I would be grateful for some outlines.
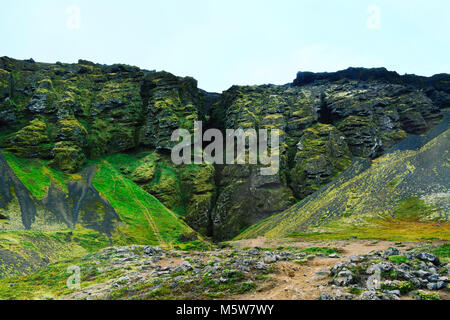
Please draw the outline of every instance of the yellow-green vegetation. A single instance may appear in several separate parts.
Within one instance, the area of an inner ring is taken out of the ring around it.
[[[412,283],[408,281],[399,281],[389,285],[383,284],[381,286],[382,289],[387,290],[398,290],[402,293],[400,294],[407,294],[407,293],[416,289],[416,286]]]
[[[52,144],[49,137],[51,126],[47,126],[45,122],[39,118],[35,118],[26,126],[22,128],[15,133],[4,137],[3,141],[9,141],[8,145],[6,149],[15,153],[19,156],[27,158],[44,157],[47,155],[52,148]]]
[[[424,217],[430,216],[433,212],[433,206],[429,205],[423,200],[419,199],[415,197],[412,197],[407,199],[400,201],[396,208],[395,208],[393,212],[395,220],[407,221],[408,222],[420,221]]]
[[[52,181],[58,185],[62,190],[67,191],[66,181],[70,180],[73,176],[64,173],[47,165],[49,161],[34,158],[30,159],[20,158],[11,153],[2,151],[2,154],[16,175],[36,199],[40,200],[45,197]]]
[[[446,262],[449,262],[450,260],[450,243],[446,243],[448,244],[443,244],[443,245],[436,248],[433,248],[433,253],[440,257],[440,259]]]
[[[332,222],[326,226],[326,231],[320,232],[296,232],[286,235],[291,238],[314,239],[347,239],[351,237],[356,237],[359,239],[375,239],[382,240],[405,241],[436,240],[446,240],[450,239],[450,223],[422,222],[392,221],[387,221],[379,219],[372,221],[372,224],[356,226],[350,223],[346,224],[338,222]]]
[[[97,171],[93,180],[93,184],[103,197],[105,197],[114,208],[124,223],[119,226],[118,232],[112,236],[115,242],[123,244],[127,243],[144,244],[158,244],[162,246],[170,246],[175,243],[180,243],[179,239],[180,235],[194,232],[178,216],[163,205],[153,196],[146,192],[133,182],[121,174],[119,170],[109,162],[108,158],[95,163]]]
[[[54,159],[50,163],[50,165],[60,169],[61,170],[67,172],[77,172],[81,165],[85,161],[85,156],[80,147],[70,142],[63,141],[61,142],[57,142],[52,150],[54,154]]]
[[[440,300],[440,295],[436,293],[429,293],[421,291],[420,290],[417,294],[417,298],[420,300]]]
[[[409,263],[409,260],[405,257],[407,256],[401,255],[393,255],[388,258],[389,260],[397,264],[405,263]]]
[[[447,178],[449,173],[448,144],[450,132],[449,129],[417,151],[399,151],[383,156],[376,160],[366,169],[363,161],[357,161],[344,173],[320,192],[309,197],[283,213],[269,218],[245,230],[237,239],[249,238],[263,235],[267,237],[281,237],[288,236],[300,238],[325,239],[344,239],[354,236],[362,239],[419,240],[435,239],[446,240],[450,239],[450,226],[445,202],[448,198],[447,189]],[[434,189],[430,192],[429,187],[432,183]]]
[[[350,165],[352,156],[346,143],[341,137],[344,135],[331,125],[323,124],[318,124],[314,126],[306,129],[303,134],[297,147],[298,149],[295,158],[295,164],[290,174],[291,184],[295,193],[299,198],[303,198],[308,195],[318,190],[324,185],[329,182]]]
[[[110,241],[107,236],[98,232],[78,226],[76,229],[69,229],[58,231],[4,231],[0,232],[0,278],[16,275],[21,275],[32,272],[48,263],[53,263],[60,260],[69,259],[82,256],[106,247],[110,245]]]
[[[323,254],[328,255],[335,254],[339,253],[339,250],[337,248],[323,247],[308,247],[310,248],[294,249],[291,251],[296,252],[303,252],[309,254]]]
[[[42,299],[40,300],[53,299],[69,294],[76,289],[69,289],[67,285],[68,278],[74,273],[68,269],[72,266],[80,267],[81,283],[82,288],[88,287],[94,284],[104,282],[111,278],[119,276],[123,273],[123,270],[116,270],[112,272],[102,274],[98,272],[97,265],[92,262],[79,258],[75,259],[52,263],[46,268],[31,274],[19,277],[0,279],[0,299],[15,300],[19,299],[24,300]]]

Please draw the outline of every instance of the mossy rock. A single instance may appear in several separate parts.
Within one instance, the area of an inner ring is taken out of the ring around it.
[[[73,173],[77,172],[81,168],[84,163],[86,159],[85,155],[82,150],[79,146],[71,142],[63,141],[55,144],[53,150],[52,149],[53,159],[50,163],[51,166],[66,172]]]
[[[151,182],[153,179],[155,175],[156,171],[156,165],[153,163],[149,162],[145,162],[145,163],[136,168],[132,173],[131,177],[133,181],[139,184]]]
[[[57,139],[61,141],[69,141],[81,147],[85,146],[87,143],[87,130],[82,126],[78,120],[74,119],[60,120],[57,123]]]
[[[50,158],[50,152],[53,146],[49,138],[48,127],[46,123],[38,119],[33,119],[28,125],[24,127],[16,133],[3,139],[2,145],[9,151],[13,152],[21,157],[28,158],[42,158],[46,159]]]
[[[346,169],[350,163],[352,157],[349,149],[346,143],[344,135],[332,125],[324,124],[318,124],[305,130],[297,146],[297,152],[295,156],[294,165],[290,173],[291,185],[297,197],[301,199],[313,193],[332,180],[339,173]]]
[[[162,176],[160,179],[158,184],[147,184],[143,185],[144,190],[145,190],[154,196],[165,205],[170,208],[176,208],[182,205],[181,192],[180,194],[179,184],[175,176]]]

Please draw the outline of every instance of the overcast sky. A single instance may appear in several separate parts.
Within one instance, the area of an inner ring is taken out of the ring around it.
[[[350,66],[377,67],[382,66],[400,73],[414,73],[427,76],[437,73],[450,73],[450,1],[418,0],[340,0],[321,1],[281,0],[216,0],[142,0],[15,0],[2,1],[0,15],[0,55],[21,59],[31,58],[43,62],[76,62],[81,58],[104,64],[125,63],[147,69],[165,70],[180,76],[191,76],[197,79],[200,87],[206,90],[220,92],[235,84],[283,84],[293,81],[297,71],[336,71]]]

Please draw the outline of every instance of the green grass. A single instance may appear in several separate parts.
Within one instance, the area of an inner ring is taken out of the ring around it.
[[[440,300],[440,298],[439,294],[435,293],[418,292],[417,295],[420,300],[427,300],[431,301],[432,300]]]
[[[323,240],[331,240],[348,239],[353,236],[357,237],[358,239],[373,240],[411,241],[438,240],[450,240],[450,222],[439,223],[433,222],[423,222],[401,221],[374,219],[371,224],[358,226],[351,224],[346,224],[338,222],[333,222],[327,225],[326,231],[320,232],[295,232],[287,235],[288,238],[310,239]]]
[[[339,253],[338,249],[334,248],[322,247],[309,247],[311,248],[306,248],[299,250],[302,252],[304,252],[308,254],[316,254],[321,253],[326,255],[330,255],[336,253],[336,254]]]
[[[427,251],[431,251],[433,253],[437,256],[438,256],[441,261],[448,263],[450,262],[450,243],[447,243],[442,245],[431,249],[427,248]]]
[[[11,153],[2,151],[2,154],[16,175],[33,195],[36,199],[40,200],[45,197],[52,181],[56,183],[62,190],[67,191],[66,181],[72,177],[62,172],[47,166],[48,162],[44,160],[36,159],[26,159],[17,157]]]
[[[75,259],[62,261],[51,264],[46,268],[28,275],[3,279],[0,279],[0,299],[12,300],[53,299],[69,294],[75,290],[69,289],[67,285],[68,278],[73,274],[69,272],[68,268],[72,266],[76,266],[80,267],[81,289],[86,288],[94,284],[101,283],[113,278],[118,278],[123,274],[123,270],[113,270],[100,274],[97,270],[98,266],[94,261],[79,258]]]
[[[52,263],[60,260],[71,259],[76,257],[80,257],[89,253],[95,252],[110,245],[109,239],[105,236],[93,230],[78,227],[74,230],[48,231],[6,231],[0,232],[0,248],[11,252],[22,257],[26,260],[47,259]],[[4,264],[0,264],[0,277],[19,275],[32,271],[18,265],[13,268],[12,265]]]
[[[448,260],[450,259],[450,243],[448,243],[433,249],[433,253],[441,258],[444,258]]]
[[[382,284],[381,288],[385,290],[398,290],[400,291],[402,295],[406,294],[411,291],[415,290],[416,288],[413,283],[412,283],[408,281],[399,281],[393,285],[388,285]]]
[[[109,201],[126,225],[121,228],[119,233],[115,235],[114,240],[120,243],[124,240],[128,243],[147,243],[165,245],[163,244],[179,243],[178,238],[181,234],[193,233],[193,230],[184,223],[178,216],[163,205],[153,196],[146,192],[136,184],[121,174],[116,167],[109,162],[110,158],[107,158],[93,163],[97,166],[97,171],[93,180],[93,184],[98,191]],[[111,157],[116,161],[118,158]]]
[[[387,258],[392,262],[393,262],[397,264],[405,263],[409,263],[409,260],[403,255],[394,255]]]
[[[394,219],[403,221],[407,221],[411,222],[420,221],[424,217],[428,216],[428,215],[433,213],[433,208],[425,203],[425,201],[415,197],[410,197],[410,198],[400,201],[398,205],[395,209],[393,213],[394,215]]]

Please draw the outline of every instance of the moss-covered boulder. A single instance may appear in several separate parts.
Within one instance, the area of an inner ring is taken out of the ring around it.
[[[57,129],[57,135],[56,139],[60,141],[69,141],[81,147],[86,146],[88,133],[86,129],[82,126],[78,120],[74,119],[68,119],[66,120],[60,120],[56,123]]]
[[[31,100],[28,104],[27,108],[30,112],[35,114],[44,113],[51,113],[56,111],[57,107],[56,103],[57,97],[56,93],[54,91],[52,81],[46,78],[41,80],[37,84],[37,89],[35,90]]]

